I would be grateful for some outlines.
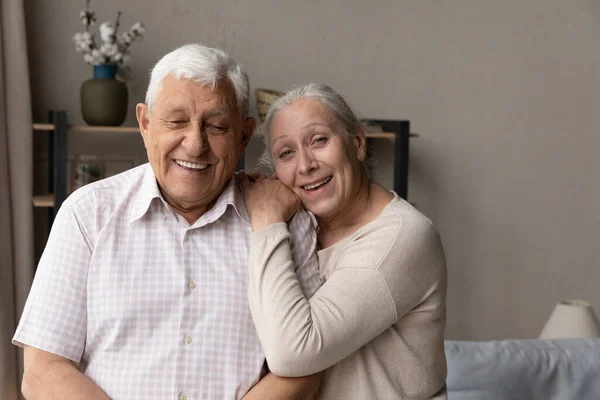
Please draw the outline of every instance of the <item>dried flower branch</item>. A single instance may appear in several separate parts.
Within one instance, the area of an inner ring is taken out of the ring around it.
[[[86,10],[80,12],[80,19],[82,23],[86,28],[86,32],[89,32],[89,27],[95,23],[96,19],[95,13],[94,12],[89,10],[89,6],[90,0],[86,0]]]
[[[90,0],[86,0],[86,9],[80,13],[80,19],[85,28],[85,32],[76,32],[72,39],[75,45],[76,51],[82,53],[85,62],[91,65],[113,64],[117,65],[121,79],[125,78],[130,74],[130,70],[128,66],[130,58],[129,48],[134,41],[143,39],[145,28],[141,22],[136,23],[127,31],[118,36],[118,30],[120,26],[121,11],[118,11],[114,25],[110,22],[105,22],[100,25],[99,29],[100,37],[102,44],[98,47],[95,42],[95,38],[94,34],[90,32],[90,28],[96,21],[96,13],[89,9]]]

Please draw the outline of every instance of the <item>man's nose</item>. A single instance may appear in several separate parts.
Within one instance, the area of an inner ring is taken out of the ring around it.
[[[193,124],[191,128],[187,131],[184,139],[182,143],[187,152],[191,156],[198,156],[207,150],[209,146],[206,134],[203,130],[201,124]]]
[[[318,166],[317,160],[316,160],[312,151],[308,149],[303,149],[299,151],[298,158],[299,156],[298,165],[299,171],[304,174],[306,174],[317,168]]]

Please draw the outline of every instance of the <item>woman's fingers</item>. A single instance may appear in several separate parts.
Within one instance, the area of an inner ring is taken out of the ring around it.
[[[259,173],[260,172],[252,171],[254,172],[250,172],[247,174],[249,178],[251,181],[255,181],[264,176]]]

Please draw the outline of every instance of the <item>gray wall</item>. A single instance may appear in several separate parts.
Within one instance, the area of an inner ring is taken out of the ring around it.
[[[600,148],[600,2],[580,0],[426,1],[373,0],[368,2],[336,0],[323,1],[237,0],[204,1],[182,0],[91,1],[101,22],[113,17],[121,9],[125,26],[142,19],[148,28],[145,40],[132,46],[134,78],[130,85],[131,102],[128,123],[134,123],[134,103],[143,99],[148,70],[159,57],[180,44],[197,41],[229,51],[249,72],[253,87],[286,88],[293,84],[314,81],[326,82],[343,93],[363,117],[411,120],[415,131],[422,135],[412,143],[409,198],[440,227],[449,265],[448,339],[485,339],[535,337],[558,300],[575,297],[589,300],[600,312],[600,269],[599,234],[600,222],[597,153]],[[91,70],[75,52],[69,39],[79,26],[78,15],[84,0],[27,0],[29,38],[35,119],[43,120],[48,109],[66,109],[71,121],[81,122],[77,92],[82,82],[91,76]],[[72,152],[101,149],[128,157],[142,147],[139,139],[95,136],[72,137]],[[389,154],[378,153],[379,176],[389,184]]]

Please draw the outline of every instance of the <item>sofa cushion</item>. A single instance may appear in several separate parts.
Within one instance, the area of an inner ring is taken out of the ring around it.
[[[600,340],[562,339],[558,340],[510,340],[481,342],[461,341],[446,341],[445,345],[448,367],[447,383],[449,400],[550,400],[554,399],[569,400],[600,399]]]

